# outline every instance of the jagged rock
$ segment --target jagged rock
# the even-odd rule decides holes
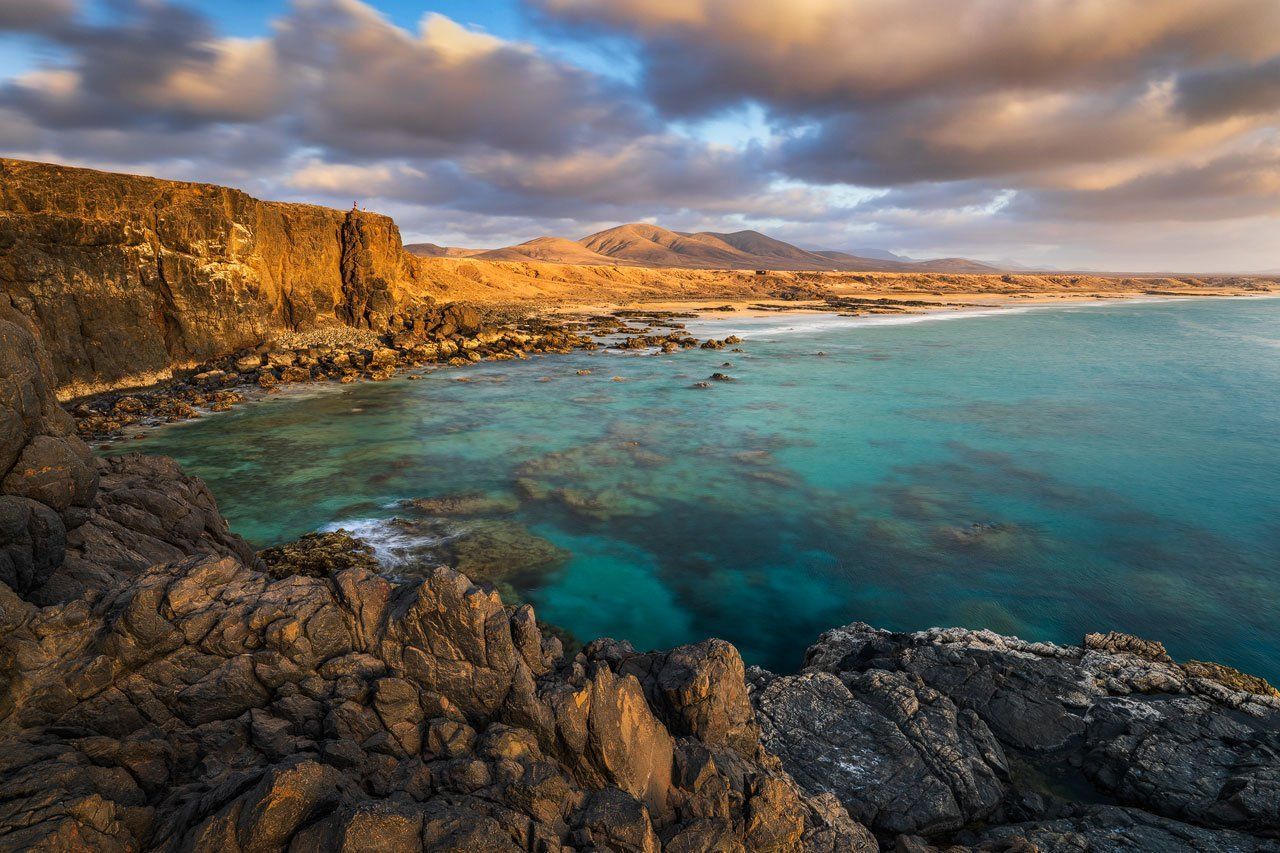
[[[1170,663],[1172,660],[1162,643],[1119,632],[1113,631],[1106,634],[1090,633],[1085,635],[1082,645],[1084,649],[1112,654],[1127,654],[1153,661]]]
[[[20,593],[27,593],[45,583],[63,560],[66,547],[66,530],[61,518],[49,507],[37,501],[22,497],[0,496],[0,581]]]
[[[1090,708],[1085,738],[1084,770],[1097,785],[1123,801],[1166,816],[1201,824],[1280,836],[1280,708],[1260,719],[1225,714],[1211,702],[1198,697],[1130,697],[1102,698]]]
[[[1005,750],[1017,752],[1027,761],[1079,766],[1101,794],[1175,821],[1269,837],[1280,837],[1280,700],[1264,693],[1236,690],[1221,681],[1193,676],[1171,660],[1161,645],[1120,634],[1090,635],[1080,647],[1027,642],[982,631],[938,629],[912,634],[896,634],[857,624],[827,632],[806,654],[807,676],[836,675],[846,684],[888,672],[929,686],[984,722]]]
[[[585,651],[588,658],[605,662],[616,672],[638,678],[651,704],[674,735],[693,737],[708,745],[728,747],[745,757],[751,757],[759,745],[760,736],[744,679],[744,667],[741,657],[732,645],[721,640],[714,639],[664,652],[639,654],[626,642],[600,641],[592,643]]]
[[[868,836],[829,801],[808,797],[768,761],[732,750],[702,761],[701,771],[676,774],[676,752],[720,749],[714,724],[709,744],[687,736],[678,746],[635,677],[584,656],[561,661],[556,643],[543,639],[528,608],[510,608],[448,568],[399,586],[359,565],[321,578],[295,574],[276,580],[232,556],[205,556],[152,567],[126,578],[92,604],[43,608],[12,600],[0,634],[0,653],[24,663],[0,710],[0,801],[0,838],[45,847],[90,839],[98,845],[153,849],[326,849],[384,843],[391,849],[557,849],[567,843],[653,851],[663,839],[733,839],[745,849],[865,849]],[[684,674],[666,684],[714,685],[733,674],[726,649],[710,648],[668,664]],[[665,713],[700,722],[706,689],[669,689]],[[713,790],[725,792],[714,819],[690,805]]]
[[[1129,853],[1136,851],[1159,853],[1165,851],[1192,850],[1198,853],[1259,853],[1280,851],[1280,845],[1245,834],[1220,830],[1208,830],[1153,815],[1134,809],[1103,806],[1090,808],[1080,816],[1036,823],[1014,824],[988,829],[970,840],[976,850],[1015,853]]]
[[[1233,668],[1218,663],[1190,660],[1181,665],[1184,672],[1191,678],[1198,678],[1216,682],[1232,690],[1280,699],[1280,692],[1264,679],[1243,673]]]
[[[846,682],[826,672],[810,672],[794,676],[776,676],[756,669],[751,675],[752,695],[765,745],[782,759],[783,766],[808,792],[835,794],[853,818],[881,832],[934,834],[957,829],[990,813],[1000,803],[1007,774],[1005,755],[983,723],[971,712],[958,711],[948,698],[896,673],[872,672]]]
[[[36,500],[62,514],[75,507],[86,509],[91,502],[97,488],[97,477],[93,467],[91,451],[82,442],[66,438],[43,435],[32,437],[0,486],[3,493]]]
[[[348,568],[362,568],[375,572],[380,569],[372,547],[352,537],[349,532],[341,529],[337,531],[307,534],[295,541],[263,550],[258,555],[273,578],[282,578],[294,575],[324,578]]]
[[[206,485],[198,478],[185,475],[173,459],[131,454],[96,460],[100,488],[88,522],[68,533],[65,560],[32,595],[32,600],[42,603],[68,602],[87,593],[99,594],[117,587],[125,578],[150,566],[197,554],[235,555],[244,560],[253,560],[253,550],[239,537],[231,533]]]

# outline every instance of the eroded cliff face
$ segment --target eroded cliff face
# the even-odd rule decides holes
[[[0,159],[0,291],[33,323],[50,352],[60,399],[157,382],[195,363],[260,343],[277,332],[338,323],[379,329],[396,308],[413,300],[415,266],[403,251],[396,223],[384,216],[305,205],[265,202],[229,188]]]

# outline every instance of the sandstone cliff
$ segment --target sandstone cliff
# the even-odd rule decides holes
[[[305,205],[263,202],[235,189],[0,159],[0,295],[31,320],[50,352],[61,399],[115,388],[153,383],[195,363],[259,343],[277,332],[335,323],[377,328],[415,292],[413,261],[403,251],[396,223],[384,216]]]

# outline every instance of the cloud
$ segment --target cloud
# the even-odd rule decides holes
[[[1189,73],[1179,78],[1177,86],[1178,106],[1188,118],[1194,121],[1209,121],[1235,116],[1275,115],[1280,112],[1280,54],[1268,60],[1251,66],[1239,66]]]
[[[77,0],[0,0],[0,32],[45,32],[63,25],[73,19],[79,10]]]
[[[694,112],[748,98],[787,110],[814,110],[947,94],[1105,84],[1231,56],[1256,60],[1280,51],[1280,6],[1270,0],[1160,0],[907,0],[803,0],[782,4],[769,0],[531,0],[539,10],[563,24],[607,29],[636,39],[645,60],[647,81],[657,102],[674,113]]]
[[[1236,219],[1270,215],[1280,219],[1280,141],[1269,140],[1242,151],[1235,151],[1207,161],[1139,175],[1129,180],[1096,189],[1044,189],[1025,194],[1011,205],[1009,212],[1013,217],[1040,220],[1065,220],[1125,222],[1225,222]]]
[[[19,111],[46,128],[185,128],[221,122],[248,122],[270,118],[281,104],[286,73],[278,66],[272,44],[266,40],[218,39],[204,17],[182,7],[142,0],[115,0],[116,23],[107,25],[86,24],[74,19],[62,20],[42,35],[67,54],[69,61],[28,72],[0,86],[0,105]]]
[[[1275,186],[1280,128],[1280,4],[1270,0],[794,0],[528,0],[542,26],[530,42],[501,38],[433,13],[406,29],[361,0],[296,0],[256,38],[229,38],[207,17],[175,0],[98,0],[93,9],[72,0],[0,0],[0,30],[36,44],[31,67],[0,81],[0,150],[12,155],[235,184],[262,196],[348,205],[353,198],[397,215],[407,236],[487,246],[552,232],[574,237],[623,220],[654,219],[688,230],[756,227],[815,248],[879,246],[915,254],[1023,254],[1043,258],[1153,257],[1157,249],[1190,260],[1213,232],[1210,253],[1256,257],[1275,241],[1239,242],[1223,222],[1256,239],[1280,212]],[[599,73],[599,56],[622,45],[627,73]],[[1149,235],[1155,225],[1186,245]]]
[[[372,156],[437,156],[451,148],[478,146],[509,151],[544,153],[604,142],[653,130],[654,120],[647,107],[624,90],[575,67],[549,59],[527,46],[469,30],[438,14],[427,15],[415,35],[395,26],[368,6],[353,0],[302,0],[281,24],[277,44],[292,64],[306,71],[310,83],[301,112],[308,136],[315,141],[349,153]]]
[[[746,104],[756,105],[779,135],[769,168],[782,175],[813,185],[878,187],[886,191],[847,212],[849,223],[871,223],[894,239],[937,246],[943,232],[991,235],[988,226],[1041,237],[1048,245],[1095,222],[1243,221],[1280,215],[1273,156],[1280,128],[1280,5],[1271,0],[1036,0],[799,0],[786,4],[759,0],[528,0],[541,15],[585,39],[600,33],[629,39],[642,65],[641,81],[656,106],[671,118],[703,118]]]

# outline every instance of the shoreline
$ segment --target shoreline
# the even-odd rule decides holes
[[[1226,299],[1277,299],[1280,293],[1233,292],[1127,293],[972,294],[959,300],[932,302],[933,294],[859,295],[846,298],[873,301],[856,311],[815,300],[803,301],[720,300],[712,299],[572,304],[530,315],[501,327],[512,333],[534,327],[580,338],[566,349],[563,345],[530,355],[558,355],[578,349],[612,348],[600,333],[602,322],[611,321],[611,336],[661,341],[664,328],[670,341],[682,340],[680,347],[664,341],[671,352],[703,345],[703,341],[687,336],[686,323],[721,323],[735,319],[783,318],[789,316],[856,320],[849,326],[917,322],[929,315],[954,315],[955,319],[1058,308]],[[217,363],[206,363],[184,378],[141,389],[107,392],[67,402],[78,422],[84,419],[84,408],[140,399],[157,401],[162,411],[103,434],[81,432],[99,453],[119,452],[121,443],[143,437],[148,431],[222,413],[278,394],[290,396],[316,386],[339,385],[339,378],[331,376],[297,380],[201,387],[196,390],[209,398],[209,404],[165,412],[169,402],[191,392],[193,381]],[[389,380],[396,377],[415,379],[437,370],[529,356],[499,351],[471,360],[400,361],[342,377],[341,383]],[[290,333],[284,340],[301,353],[312,336],[330,338],[335,330],[323,327],[312,332]],[[216,362],[235,361],[234,354]],[[620,349],[653,349],[624,346]]]

